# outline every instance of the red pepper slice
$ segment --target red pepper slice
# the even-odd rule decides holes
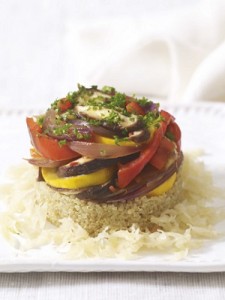
[[[181,131],[177,123],[175,122],[173,122],[169,124],[167,130],[167,132],[171,133],[173,137],[173,139],[176,143],[177,142],[181,139]]]
[[[65,98],[63,99],[61,99],[58,103],[57,105],[61,112],[64,112],[69,109],[72,108],[72,103],[68,100]]]
[[[68,145],[60,145],[58,140],[50,137],[42,133],[42,130],[40,126],[35,122],[33,118],[27,118],[26,120],[30,135],[31,139],[31,142],[35,149],[44,157],[53,160],[65,160],[75,158],[79,156],[79,154],[69,148]]]
[[[169,124],[175,120],[175,118],[169,113],[166,111],[162,110],[161,109],[160,114],[163,118],[163,120],[160,125],[160,126],[156,131],[153,138],[146,149],[142,151],[141,150],[140,156],[136,159],[126,164],[122,165],[119,166],[118,175],[118,185],[121,189],[125,187],[141,172],[145,166],[152,158],[156,152],[159,146],[164,135]]]
[[[150,164],[156,168],[160,170],[164,168],[166,165],[169,158],[175,147],[175,143],[170,140],[164,136],[161,141],[159,147],[154,155],[150,161]]]
[[[126,108],[127,112],[132,113],[139,115],[145,115],[145,111],[144,110],[137,102],[133,101],[131,102],[129,102],[126,106]]]
[[[163,132],[162,127],[161,125],[156,131],[153,138],[145,150],[141,151],[140,156],[136,159],[126,164],[122,165],[119,166],[118,177],[118,185],[121,189],[127,186],[143,169],[153,156],[158,148],[161,140],[163,136]]]
[[[160,114],[163,118],[164,119],[162,123],[161,122],[163,133],[164,135],[169,124],[175,120],[175,118],[169,113],[166,111],[162,110],[161,109]]]

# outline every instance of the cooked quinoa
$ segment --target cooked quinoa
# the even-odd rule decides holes
[[[142,231],[147,229],[153,231],[157,228],[155,224],[151,223],[151,216],[158,216],[166,209],[174,207],[181,200],[179,196],[182,189],[182,180],[180,175],[178,175],[175,184],[168,192],[158,196],[148,196],[140,197],[130,201],[113,203],[99,203],[86,200],[81,200],[72,195],[64,195],[50,188],[43,182],[37,183],[37,188],[38,200],[42,203],[47,203],[47,219],[53,224],[58,226],[60,224],[59,220],[68,217],[72,218],[74,222],[79,224],[83,228],[91,235],[96,235],[107,227],[111,230],[115,230],[128,229],[134,224],[138,225]]]

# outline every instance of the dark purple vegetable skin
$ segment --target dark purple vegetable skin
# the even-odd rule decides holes
[[[109,203],[122,202],[131,200],[135,198],[143,196],[149,193],[168,179],[178,170],[183,160],[183,155],[181,151],[179,158],[170,166],[166,170],[162,171],[151,170],[143,170],[142,177],[143,181],[138,182],[140,183],[135,182],[131,183],[125,190],[124,188],[124,193],[122,193],[118,195],[112,195],[108,196],[107,195],[103,202]]]
[[[67,166],[69,165],[64,165],[58,168],[57,173],[59,177],[67,177],[80,175],[85,174],[89,174],[98,170],[102,168],[109,167],[117,163],[117,159],[111,159],[103,160],[99,159],[95,159],[82,164],[75,165]]]
[[[27,161],[31,164],[39,167],[52,168],[60,167],[61,166],[66,164],[71,160],[67,160],[55,161],[43,157],[41,158],[36,158],[24,159]]]
[[[67,124],[71,125],[64,131],[66,132],[61,132],[62,130],[61,129],[65,126],[65,122],[61,120],[57,120],[56,116],[56,112],[52,109],[49,109],[46,113],[44,118],[43,127],[43,131],[49,136],[56,139],[60,140],[73,141],[80,140],[78,133],[82,136],[86,137],[90,136],[91,138],[92,134],[92,130],[88,124],[88,123],[82,120],[72,120]]]
[[[116,165],[119,163],[126,163],[133,159],[137,158],[137,154],[133,154],[125,157],[121,157],[108,159],[94,159],[86,162],[82,164],[74,164],[74,166],[72,161],[70,165],[64,165],[59,167],[57,172],[58,176],[63,177],[78,176],[76,175],[88,174],[92,173],[100,169]]]
[[[149,193],[164,182],[176,172],[177,172],[181,165],[183,160],[183,155],[181,151],[176,160],[165,170],[159,171],[149,165],[142,172],[137,178],[136,180],[123,189],[116,188],[116,177],[113,178],[108,182],[102,185],[94,186],[86,189],[80,190],[56,189],[60,192],[65,193],[70,193],[74,195],[81,200],[87,200],[98,203],[111,203],[131,201],[135,198],[143,196]]]

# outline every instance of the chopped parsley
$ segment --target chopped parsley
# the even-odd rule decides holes
[[[167,130],[165,134],[166,137],[172,141],[175,141],[175,138],[173,133]]]
[[[111,125],[117,124],[121,122],[121,118],[119,114],[115,111],[111,111],[108,116],[103,118],[103,120],[109,124],[113,124]]]
[[[152,112],[148,112],[147,114],[142,117],[144,122],[146,126],[146,127],[153,126],[158,127],[159,123],[163,120],[163,116],[162,118],[158,113]]]
[[[36,120],[38,125],[41,127],[43,126],[43,122],[44,122],[45,115],[40,115],[36,118],[38,119]]]
[[[120,108],[124,108],[126,103],[126,98],[125,94],[119,93],[117,93],[113,96],[112,96],[111,100],[108,105],[108,108],[115,108],[113,109]]]
[[[105,149],[101,149],[100,152],[100,154],[103,158],[107,153]]]
[[[76,105],[78,102],[77,97],[78,99],[78,93],[76,92],[72,92],[71,94],[71,92],[67,94],[66,99],[72,103],[74,105]]]
[[[104,107],[105,105],[104,101],[104,97],[102,95],[100,96],[99,94],[99,96],[92,98],[87,99],[87,105],[91,106],[89,107],[95,110],[98,110]]]
[[[118,144],[123,141],[129,140],[128,136],[130,131],[145,128],[153,126],[158,127],[163,119],[158,112],[159,104],[149,101],[146,97],[138,98],[134,95],[130,98],[123,93],[117,92],[114,87],[106,86],[100,90],[95,84],[88,89],[78,83],[78,90],[74,92],[69,92],[65,98],[55,100],[51,105],[51,109],[55,110],[54,129],[49,128],[45,128],[46,134],[51,133],[59,137],[67,134],[71,139],[86,140],[90,139],[90,134],[82,132],[79,128],[74,128],[71,121],[78,119],[86,121],[91,125],[96,126],[102,126],[110,129],[115,132],[114,140],[116,144]],[[126,105],[131,102],[135,102],[147,111],[144,115],[130,111]],[[78,105],[88,107],[86,115],[79,111]],[[39,116],[37,121],[40,126],[42,126],[44,121],[44,116]],[[93,113],[88,114],[88,109],[99,111],[95,119]],[[60,108],[60,104],[65,105],[62,110]],[[72,105],[67,104],[68,100]],[[171,140],[173,137],[169,134]]]
[[[51,104],[51,108],[57,111],[58,111],[58,102],[61,100],[57,99],[52,103]]]
[[[67,142],[64,138],[64,140],[60,140],[58,143],[61,148],[63,146],[66,145]]]
[[[100,126],[102,124],[102,120],[91,119],[87,119],[88,123],[91,125],[96,126]]]
[[[116,92],[115,88],[110,86],[104,86],[102,89],[102,91],[106,93],[113,94]]]
[[[89,140],[91,136],[90,135],[89,133],[83,133],[79,132],[79,131],[76,127],[73,131],[75,135],[78,140]]]
[[[114,136],[113,137],[116,145],[120,145],[120,143],[125,141],[129,141],[129,138],[127,137],[120,137],[116,135]]]
[[[67,123],[65,124],[64,124],[61,126],[59,126],[53,129],[53,131],[54,135],[59,136],[63,135],[68,133],[69,130],[72,125],[73,124]]]
[[[68,110],[60,115],[60,119],[63,121],[72,120],[76,119],[76,115],[74,110],[72,109],[68,109]]]
[[[145,106],[150,103],[151,103],[147,98],[143,97],[140,99],[137,98],[136,100],[140,105],[144,107]]]

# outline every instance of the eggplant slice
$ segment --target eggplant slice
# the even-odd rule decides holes
[[[160,171],[149,165],[145,168],[137,178],[125,188],[121,189],[116,187],[116,176],[109,181],[101,185],[91,187],[84,189],[79,190],[55,189],[62,193],[69,195],[73,195],[81,200],[86,200],[98,203],[109,203],[124,202],[132,200],[135,198],[143,196],[147,194],[160,185],[173,175],[176,171],[177,172],[181,165],[183,160],[183,153],[181,152],[175,161],[165,170]]]
[[[84,157],[80,158],[65,165],[59,167],[57,173],[59,177],[67,177],[80,175],[85,174],[89,174],[94,172],[100,169],[112,166],[118,162],[118,159],[104,159],[106,160],[98,159],[92,159]]]
[[[94,172],[100,169],[112,166],[117,164],[118,163],[126,163],[133,159],[137,157],[137,153],[124,157],[115,158],[107,159],[93,159],[85,157],[82,157],[71,162],[66,165],[60,166],[57,171],[58,176],[61,177],[67,177],[80,175],[85,174],[89,174]]]

